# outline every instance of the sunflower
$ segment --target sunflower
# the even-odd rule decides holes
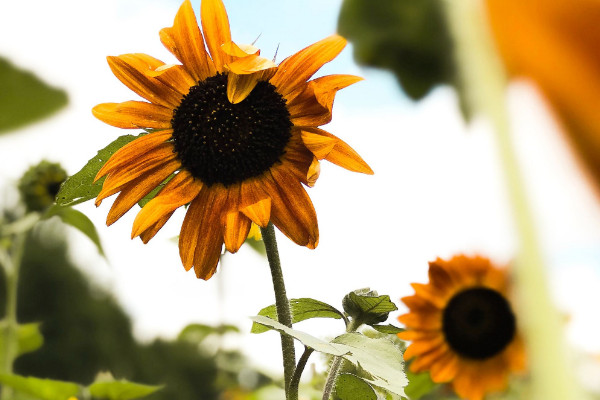
[[[190,0],[181,5],[172,27],[160,30],[160,41],[182,64],[168,65],[151,56],[139,53],[108,57],[110,69],[122,83],[146,100],[98,104],[92,113],[103,122],[121,128],[143,128],[152,131],[119,149],[98,172],[96,179],[106,177],[96,201],[97,207],[104,198],[120,192],[108,213],[107,226],[115,222],[151,191],[164,184],[158,193],[137,215],[133,225],[132,238],[139,236],[145,244],[161,229],[177,208],[188,205],[179,240],[180,256],[186,271],[193,267],[198,278],[209,279],[216,270],[223,243],[229,252],[235,253],[247,238],[252,222],[264,228],[270,221],[295,243],[314,249],[318,242],[318,226],[314,207],[303,186],[313,186],[319,176],[320,160],[324,159],[352,171],[372,174],[372,170],[353,149],[340,139],[318,127],[331,121],[334,97],[337,91],[362,79],[351,75],[330,75],[309,80],[323,65],[336,57],[345,46],[347,40],[337,35],[328,37],[294,54],[278,64],[260,56],[260,51],[252,45],[236,44],[231,38],[227,13],[221,0],[203,0],[201,4],[201,33]]]
[[[460,397],[471,400],[481,400],[487,392],[503,390],[506,386],[509,372],[524,369],[525,360],[523,344],[517,332],[516,319],[507,296],[507,277],[505,272],[492,266],[488,259],[477,257],[456,256],[447,262],[441,259],[429,263],[429,284],[412,283],[416,295],[401,298],[410,311],[397,319],[406,326],[407,330],[397,335],[402,339],[412,341],[404,353],[404,358],[411,361],[410,370],[415,373],[429,371],[433,382],[450,382],[454,390]]]

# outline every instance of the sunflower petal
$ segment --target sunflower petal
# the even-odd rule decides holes
[[[231,42],[231,35],[228,17],[222,0],[203,0],[201,3],[201,21],[202,27],[208,48],[212,57],[216,71],[219,72],[224,72],[224,65],[229,62],[231,57],[224,52],[221,48],[223,44]]]
[[[307,185],[310,187],[314,187],[318,178],[320,174],[321,169],[319,160],[315,157],[314,157],[312,162],[310,166],[306,177]]]
[[[263,189],[261,183],[254,180],[249,180],[241,183],[241,198],[240,211],[249,218],[256,224],[264,228],[267,226],[270,219],[271,211],[271,199]]]
[[[248,236],[252,221],[242,213],[237,211],[226,213],[224,224],[224,243],[227,250],[232,253],[237,252]]]
[[[184,67],[180,65],[164,65],[148,73],[148,75],[155,78],[164,84],[172,88],[183,96],[187,94],[190,88],[196,84],[196,81]]]
[[[207,190],[201,190],[197,197],[192,201],[186,213],[179,236],[179,250],[181,261],[187,272],[194,266],[194,255],[196,247],[198,243],[198,237],[200,229],[200,225],[203,209],[210,208],[207,202]]]
[[[166,223],[170,218],[174,212],[170,212],[164,216],[145,231],[139,235],[143,243],[146,244],[151,240]]]
[[[160,38],[163,44],[170,52],[176,56],[190,73],[196,82],[203,80],[215,74],[214,64],[205,49],[205,45],[203,37],[201,33],[190,0],[185,0],[179,9],[171,28],[165,28],[160,31]]]
[[[121,128],[130,129],[138,128],[165,129],[171,127],[172,111],[171,109],[155,104],[137,101],[129,101],[121,103],[103,103],[96,106],[92,109],[93,115],[100,120],[110,125]]]
[[[144,65],[139,58],[134,58],[124,55],[117,57],[111,56],[107,57],[110,68],[116,77],[131,90],[152,103],[164,106],[173,109],[179,105],[181,95],[171,88],[158,80],[146,74],[151,69],[145,69]],[[137,62],[132,61],[137,59]]]
[[[277,87],[278,92],[284,96],[291,92],[301,84],[305,82],[326,63],[334,59],[342,50],[346,44],[346,40],[342,37],[338,35],[333,35],[311,45],[287,58],[280,64],[276,73],[271,80],[272,84]]]
[[[191,202],[198,194],[202,187],[202,183],[194,178],[186,172],[180,172],[168,182],[158,195],[148,202],[137,215],[134,221],[132,231],[132,238],[143,234],[166,215],[172,213],[176,209]]]
[[[228,42],[223,44],[221,48],[225,53],[233,57],[237,58],[241,58],[246,57],[250,55],[259,55],[261,50],[252,45],[237,44],[232,41]]]
[[[209,194],[200,220],[195,223],[200,223],[200,228],[194,255],[194,269],[197,277],[201,279],[208,280],[216,271],[217,265],[221,254],[223,243],[223,230],[221,222],[221,216],[227,192],[219,188],[209,190]]]

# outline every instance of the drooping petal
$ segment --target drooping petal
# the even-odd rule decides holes
[[[189,270],[194,266],[194,254],[198,242],[198,238],[202,213],[205,208],[210,208],[210,204],[207,204],[207,190],[201,190],[197,197],[192,201],[186,213],[179,236],[179,252],[182,263],[187,272]]]
[[[203,185],[199,180],[195,180],[187,171],[182,171],[166,184],[159,194],[147,203],[138,214],[134,221],[132,231],[132,238],[140,235],[148,230],[151,226],[155,224],[166,215],[171,213],[176,209],[191,202],[199,193]]]
[[[138,101],[129,101],[121,103],[103,103],[96,106],[92,109],[93,115],[100,120],[110,125],[121,128],[128,129],[150,128],[153,129],[165,129],[171,127],[172,109],[155,104]]]
[[[203,0],[201,3],[201,21],[202,27],[208,48],[212,57],[216,71],[219,72],[224,72],[224,65],[229,62],[231,57],[220,48],[223,44],[231,42],[231,35],[228,17],[222,0]]]
[[[359,172],[367,174],[373,174],[372,170],[364,160],[346,143],[334,135],[319,128],[301,128],[302,139],[307,148],[313,152],[318,159],[325,159],[341,167],[354,172]],[[324,138],[330,139],[335,142],[330,151],[329,149],[332,143]]]
[[[187,94],[190,88],[196,84],[196,81],[184,67],[180,65],[164,65],[148,73],[148,75],[155,78],[164,84],[172,88],[183,96]]]
[[[167,214],[160,219],[139,235],[143,243],[146,244],[151,240],[166,223],[170,218],[173,215],[174,211]]]
[[[222,218],[222,222],[224,234],[224,243],[227,250],[232,253],[237,252],[246,239],[250,230],[251,220],[240,212],[241,200],[241,183],[228,187],[227,192],[227,197]]]
[[[145,154],[157,148],[171,137],[172,133],[172,130],[165,130],[163,131],[158,131],[142,136],[127,144],[114,153],[98,172],[95,178],[95,181],[116,169],[128,164],[133,160],[137,160]]]
[[[122,187],[121,192],[114,202],[107,216],[107,225],[110,225],[116,221],[128,211],[145,196],[157,187],[163,181],[177,169],[180,164],[174,160],[165,163],[149,171],[130,181]]]
[[[107,57],[110,68],[116,77],[131,90],[152,103],[164,106],[173,109],[179,105],[181,95],[170,87],[164,84],[155,78],[148,76],[145,70],[141,69],[142,67],[140,58],[134,58],[140,62],[134,65],[129,61],[125,61],[132,57],[121,56],[117,57],[111,56]]]
[[[200,224],[199,234],[197,238],[198,243],[195,250],[194,259],[194,269],[197,277],[201,279],[208,280],[216,271],[217,265],[221,254],[223,243],[223,228],[221,222],[221,217],[225,201],[227,194],[226,190],[217,187],[210,190],[207,199],[208,203],[202,212],[200,221],[195,222]]]
[[[206,51],[203,37],[201,33],[190,0],[185,0],[179,9],[171,28],[165,28],[160,31],[160,38],[163,44],[170,52],[176,56],[190,73],[196,82],[203,80],[215,74],[215,69],[212,60]]]
[[[256,224],[264,228],[267,226],[270,219],[271,211],[271,200],[267,193],[263,190],[262,183],[255,180],[247,180],[241,183],[241,198],[240,211],[249,218]]]
[[[276,73],[270,82],[275,86],[280,94],[285,96],[301,84],[306,82],[317,71],[326,63],[334,59],[342,50],[346,44],[346,40],[342,37],[338,35],[333,35],[315,43],[287,58],[280,64]]]
[[[261,50],[252,45],[238,44],[232,41],[228,41],[230,42],[224,43],[221,47],[222,51],[231,56],[235,58],[241,58],[246,57],[250,55],[259,55]]]

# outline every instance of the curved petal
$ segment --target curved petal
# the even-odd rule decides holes
[[[190,0],[185,0],[177,12],[172,28],[165,28],[160,31],[160,38],[163,44],[185,67],[190,73],[196,82],[203,80],[215,74],[215,69],[212,61],[205,49],[205,45],[203,37],[201,33]]]
[[[251,219],[254,223],[263,228],[267,226],[270,219],[271,211],[271,198],[263,191],[261,183],[257,182],[254,180],[248,180],[241,183],[241,200],[240,211],[246,216]]]
[[[325,159],[341,167],[354,172],[359,172],[367,174],[373,174],[372,170],[364,160],[350,146],[340,139],[333,135],[319,128],[300,128],[303,142],[310,151],[319,159]],[[331,144],[331,140],[336,141],[330,151]]]
[[[174,176],[155,197],[143,207],[134,220],[132,231],[132,238],[141,235],[163,218],[178,208],[191,202],[198,194],[202,187],[202,183],[192,177],[189,173],[183,171]]]
[[[172,130],[164,130],[150,133],[142,136],[127,144],[114,153],[98,172],[94,181],[96,181],[107,174],[127,164],[131,163],[131,160],[137,160],[145,154],[157,148],[171,138]]]
[[[231,57],[221,49],[221,45],[231,42],[231,35],[228,17],[222,0],[203,0],[201,3],[201,22],[207,46],[212,57],[216,71],[219,72],[224,72],[224,65],[230,61]]]
[[[280,64],[276,73],[270,82],[277,87],[277,91],[284,96],[293,91],[296,87],[305,82],[326,63],[334,59],[342,50],[346,44],[346,40],[342,37],[338,35],[333,35],[315,43],[287,58]]]
[[[124,55],[117,57],[109,56],[107,59],[110,67],[115,76],[124,84],[133,91],[139,95],[152,103],[175,109],[180,103],[181,95],[170,87],[164,84],[155,78],[148,76],[147,71],[151,71],[139,58],[129,57],[131,55]]]
[[[93,115],[100,120],[110,125],[121,128],[128,129],[140,128],[165,129],[171,127],[172,109],[155,104],[138,101],[128,101],[121,103],[103,103],[96,106],[92,109]]]
[[[188,93],[190,88],[196,84],[195,80],[183,66],[179,65],[164,65],[148,73],[148,75],[155,78],[164,84],[174,89],[183,96],[184,96]]]
[[[167,214],[139,235],[143,243],[146,244],[151,240],[166,223],[170,218],[173,215],[174,211]]]
[[[212,187],[208,192],[207,203],[201,215],[201,220],[196,222],[200,224],[200,228],[194,256],[194,269],[197,277],[201,279],[208,280],[216,271],[217,265],[221,254],[223,243],[223,230],[221,222],[221,217],[227,193],[226,190],[218,187]]]

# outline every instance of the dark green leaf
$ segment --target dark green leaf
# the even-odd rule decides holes
[[[97,398],[115,400],[127,400],[139,398],[147,396],[163,388],[160,386],[145,385],[126,381],[127,380],[119,380],[121,381],[99,382],[95,382],[88,387],[90,393],[93,397]]]
[[[63,206],[72,206],[87,201],[96,197],[101,191],[103,179],[94,183],[94,180],[99,170],[114,153],[126,144],[147,133],[143,133],[137,136],[133,135],[125,135],[118,138],[103,149],[99,151],[97,155],[88,161],[88,163],[78,172],[67,179],[62,185],[56,197],[56,204]]]
[[[353,303],[360,307],[361,310],[365,313],[388,313],[397,310],[396,305],[390,301],[390,297],[388,295],[384,295],[375,297],[368,295],[359,294],[357,290],[348,294]]]
[[[343,373],[338,376],[335,387],[336,393],[340,400],[377,400],[377,395],[371,386],[362,379],[352,374]]]
[[[18,128],[46,117],[63,107],[67,104],[67,94],[62,90],[50,87],[30,72],[19,69],[4,58],[0,57],[0,133]]]
[[[302,298],[298,299],[290,299],[290,305],[292,316],[292,324],[313,318],[329,318],[340,319],[344,317],[342,313],[332,306],[320,301],[309,298]],[[277,318],[276,305],[272,305],[262,309],[258,314],[276,320]],[[261,333],[270,330],[266,327],[256,323],[252,325],[251,333]]]
[[[13,388],[14,389],[36,397],[43,400],[65,400],[78,394],[80,390],[79,385],[75,383],[55,380],[35,378],[33,377],[25,377],[17,375],[4,374],[0,374],[0,383]]]
[[[83,213],[70,207],[65,207],[57,205],[53,205],[44,215],[44,219],[47,219],[53,216],[58,216],[64,223],[77,229],[89,238],[96,246],[100,254],[104,256],[104,252],[100,240],[99,236],[95,227],[91,220]]]
[[[409,381],[409,383],[405,388],[405,392],[407,396],[411,399],[417,400],[423,396],[429,393],[437,386],[431,379],[428,373],[420,373],[416,374],[411,372],[407,369],[406,373]]]
[[[386,325],[372,325],[370,326],[379,332],[387,334],[396,334],[404,331],[404,329],[395,326],[390,324]]]

